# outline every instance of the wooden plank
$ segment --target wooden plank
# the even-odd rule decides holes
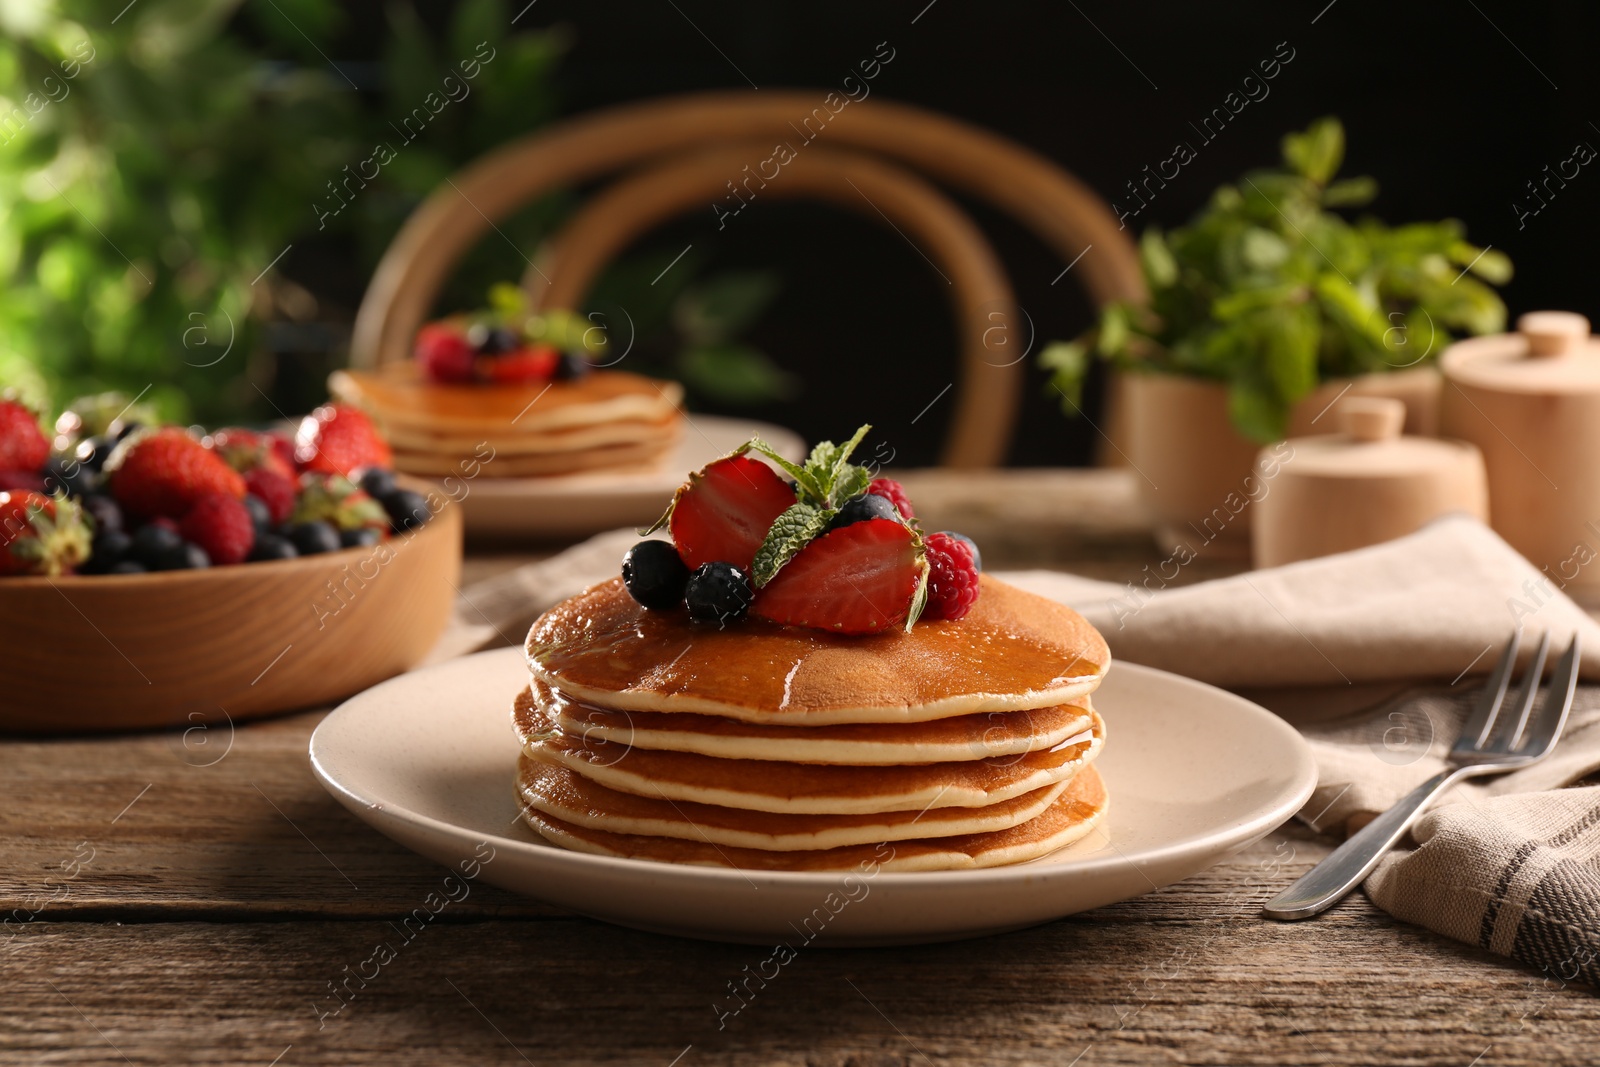
[[[764,965],[770,949],[680,941],[579,920],[453,922],[427,927],[406,943],[388,923],[371,921],[99,926],[82,923],[32,923],[0,952],[8,1021],[0,1030],[0,1062],[135,1063],[346,1064],[823,1064],[1140,1064],[1154,1062],[1257,1064],[1537,1064],[1590,1062],[1600,1036],[1600,1011],[1591,992],[1550,983],[1419,930],[1385,922],[1359,901],[1350,917],[1288,926],[1194,910],[1185,921],[1150,922],[1137,905],[1122,905],[1036,929],[977,941],[900,949],[804,949],[782,968]],[[379,943],[389,944],[395,958],[377,964]],[[747,981],[738,1000],[728,990]]]
[[[371,830],[337,805],[311,775],[306,744],[321,713],[251,724],[122,736],[5,742],[0,748],[0,794],[8,799],[0,813],[0,915],[108,914],[123,918],[153,915],[390,915],[404,912],[437,881],[439,868]],[[558,915],[556,910],[486,886],[462,908],[475,914]]]

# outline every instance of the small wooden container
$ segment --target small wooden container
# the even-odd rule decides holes
[[[1588,319],[1573,313],[1544,311],[1525,314],[1517,321],[1518,332],[1466,340],[1450,346],[1439,358],[1447,382],[1441,400],[1441,433],[1475,443],[1483,452],[1489,481],[1492,527],[1509,543],[1548,575],[1552,585],[1587,603],[1600,602],[1600,339],[1591,337]]]
[[[1335,409],[1341,433],[1295,438],[1262,451],[1258,463],[1266,493],[1257,501],[1252,558],[1256,567],[1268,567],[1365,547],[1412,533],[1442,515],[1459,512],[1487,519],[1488,493],[1482,456],[1475,446],[1461,442],[1400,435],[1407,409],[1399,399],[1350,396]]]
[[[450,618],[460,578],[462,530],[460,508],[448,503],[422,529],[371,548],[356,548],[287,560],[151,574],[0,578],[0,732],[73,733],[232,723],[339,700],[414,666],[429,650]],[[206,742],[220,749],[230,734],[220,726]]]

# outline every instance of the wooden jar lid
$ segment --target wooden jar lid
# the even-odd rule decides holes
[[[1487,489],[1482,456],[1476,447],[1464,442],[1400,435],[1406,408],[1400,400],[1378,397],[1349,397],[1336,408],[1340,433],[1297,438],[1262,451],[1256,467],[1266,481],[1256,517],[1254,555],[1256,566],[1270,566],[1360,548],[1414,532],[1441,515],[1460,512],[1487,519]]]
[[[1536,311],[1520,316],[1516,332],[1469,339],[1451,345],[1440,357],[1440,367],[1447,379],[1485,389],[1524,394],[1555,395],[1600,392],[1600,338],[1591,337],[1589,320],[1580,314],[1556,311]]]

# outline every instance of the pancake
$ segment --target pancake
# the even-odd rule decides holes
[[[1104,721],[1094,714],[1092,730],[1075,735],[1055,746],[1016,757],[957,762],[881,767],[727,759],[680,752],[654,751],[608,745],[597,748],[554,729],[525,746],[526,754],[536,759],[560,765],[610,789],[642,796],[765,812],[799,814],[866,814],[945,807],[981,808],[1069,779],[1096,757],[1104,740]]]
[[[684,613],[647,611],[627,594],[619,577],[602,582],[552,608],[534,623],[524,647],[534,676],[577,699],[613,710],[696,713],[765,724],[804,725],[919,722],[981,712],[1030,710],[1068,704],[1094,690],[1110,665],[1109,650],[1098,632],[1073,610],[982,574],[980,594],[971,612],[960,621],[921,621],[910,630],[857,637],[749,620],[737,626],[719,629],[693,624]]]
[[[735,847],[782,851],[822,849],[887,841],[962,835],[1006,829],[1041,815],[1069,784],[1050,785],[984,808],[940,808],[851,815],[784,814],[740,810],[703,804],[647,798],[608,789],[569,770],[523,756],[519,763],[518,789],[524,805],[563,822],[607,832],[678,838]]]
[[[850,724],[811,726],[759,725],[732,719],[682,713],[629,713],[578,703],[537,680],[518,697],[515,712],[519,734],[525,741],[532,730],[546,728],[536,709],[549,708],[559,729],[591,746],[607,744],[653,750],[689,752],[712,757],[856,765],[922,764],[1016,756],[1054,746],[1091,725],[1088,698],[1079,698],[1078,704],[1014,712],[991,712],[916,723]]]
[[[425,380],[414,361],[407,360],[368,370],[337,370],[329,377],[329,391],[336,399],[357,405],[385,425],[410,427],[421,432],[475,434],[494,427],[514,427],[521,433],[546,432],[627,420],[659,420],[672,417],[682,401],[681,385],[616,370],[597,370],[581,379],[557,382],[447,384]]]
[[[1019,863],[1047,855],[1087,835],[1105,815],[1108,797],[1098,773],[1091,765],[1078,775],[1042,815],[1005,830],[949,837],[787,852],[718,845],[710,842],[609,832],[568,822],[533,809],[524,808],[523,819],[548,842],[573,851],[689,865],[733,867],[755,870],[826,871],[854,870],[873,875],[879,870],[910,871],[983,868]]]
[[[530,456],[495,453],[491,459],[478,459],[478,477],[554,476],[601,470],[638,470],[657,465],[668,456],[673,442],[669,440],[645,444],[615,445],[581,451]],[[393,449],[393,463],[396,470],[410,474],[439,476],[462,473],[462,461],[472,453],[417,453],[397,448]]]
[[[674,416],[655,420],[624,420],[560,430],[523,433],[516,428],[485,427],[482,433],[472,434],[426,432],[404,426],[391,426],[386,436],[393,447],[420,453],[472,453],[486,444],[498,455],[559,455],[607,446],[671,443],[680,435],[681,419]]]

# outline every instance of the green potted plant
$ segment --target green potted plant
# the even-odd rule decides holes
[[[1344,132],[1337,118],[1324,118],[1282,139],[1283,169],[1246,173],[1238,184],[1222,186],[1189,225],[1164,233],[1152,227],[1140,237],[1141,266],[1151,295],[1148,304],[1113,303],[1104,308],[1096,325],[1074,341],[1051,344],[1039,356],[1070,413],[1076,413],[1090,360],[1101,359],[1121,371],[1117,390],[1123,442],[1163,541],[1246,543],[1249,501],[1268,489],[1252,466],[1261,445],[1306,433],[1333,432],[1321,414],[1344,393],[1397,396],[1408,403],[1407,432],[1432,433],[1438,386],[1433,361],[1457,332],[1482,334],[1502,331],[1506,311],[1493,286],[1509,280],[1512,267],[1506,255],[1466,243],[1463,224],[1455,220],[1390,227],[1375,219],[1348,220],[1334,210],[1368,204],[1377,192],[1371,177],[1335,179],[1344,154]]]

